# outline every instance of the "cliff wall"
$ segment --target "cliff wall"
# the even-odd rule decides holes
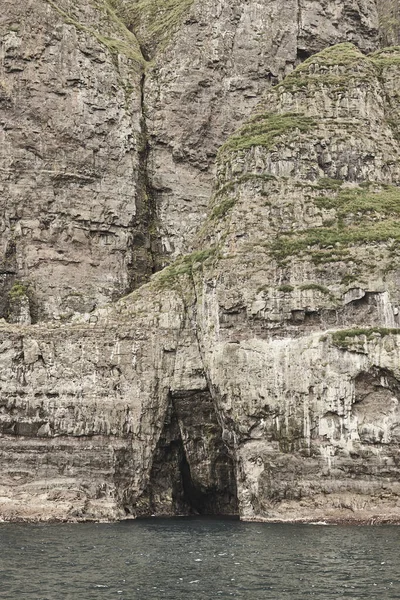
[[[267,2],[170,2],[161,8],[157,0],[65,3],[42,0],[21,8],[6,2],[7,19],[2,31],[1,107],[2,111],[3,232],[2,321],[0,329],[0,513],[4,519],[108,519],[150,514],[237,513],[246,520],[400,520],[399,486],[399,231],[400,193],[399,99],[400,59],[398,48],[378,50],[377,10],[374,2],[297,2],[292,5]]]

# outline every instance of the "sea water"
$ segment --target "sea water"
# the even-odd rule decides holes
[[[295,600],[316,599],[386,600],[400,598],[400,526],[334,526],[244,523],[237,520],[196,518],[153,519],[112,524],[64,524],[52,525],[0,524],[0,598],[6,600],[103,600],[114,599],[137,600],[198,600],[238,598],[246,600]]]

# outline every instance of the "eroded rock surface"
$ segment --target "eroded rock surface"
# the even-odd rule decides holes
[[[4,519],[111,519],[147,514],[236,513],[249,520],[400,520],[399,453],[400,409],[399,266],[400,152],[398,128],[400,57],[396,47],[366,55],[349,43],[331,47],[305,60],[306,56],[341,39],[352,40],[366,52],[376,45],[376,6],[369,2],[289,3],[282,14],[280,3],[187,3],[165,36],[149,24],[158,1],[137,4],[122,0],[74,7],[43,1],[43,64],[19,44],[5,48],[4,72],[27,103],[21,77],[25,69],[38,71],[37,80],[29,71],[29,81],[46,88],[58,80],[46,70],[57,61],[62,83],[53,105],[36,108],[44,116],[38,130],[45,152],[61,162],[61,181],[45,171],[41,156],[17,169],[17,147],[26,162],[29,150],[22,144],[14,95],[1,95],[10,129],[4,128],[6,173],[17,180],[4,197],[3,313],[10,321],[0,325],[0,513]],[[157,225],[162,228],[166,252],[177,253],[193,245],[194,251],[181,257],[127,297],[94,310],[95,305],[132,288],[157,267],[151,251]],[[61,316],[65,297],[81,293],[85,303],[69,306],[75,322],[63,325],[49,319]],[[63,126],[62,102],[69,102],[64,119],[75,132],[68,153],[55,144]],[[102,159],[90,182],[65,179],[67,173],[85,173],[97,153]],[[136,30],[144,54],[157,56],[144,81],[141,53],[131,29]],[[41,204],[55,189],[64,208]],[[214,193],[206,211],[216,150],[222,144],[216,161]],[[79,69],[79,84],[69,85],[65,74]],[[96,237],[106,230],[113,241],[102,246]],[[69,55],[65,36],[72,36],[75,54]],[[152,9],[139,19],[134,5]],[[11,22],[22,13],[10,3]],[[51,237],[41,222],[50,214]],[[20,31],[7,21],[12,39]],[[64,269],[52,253],[62,251]],[[84,231],[76,244],[71,232]],[[152,201],[160,203],[157,220]]]
[[[181,1],[175,4],[182,7],[181,28],[176,25],[169,38],[161,38],[161,43],[155,50],[155,65],[147,72],[145,88],[145,109],[149,138],[149,176],[152,193],[159,211],[159,227],[165,254],[175,256],[193,250],[194,236],[205,217],[213,183],[216,151],[259,102],[262,94],[291,71],[304,58],[330,45],[344,41],[354,42],[366,52],[376,47],[378,23],[375,4],[372,0],[355,1],[263,0],[217,2],[210,0]],[[160,38],[151,26],[137,33],[145,42],[150,38],[154,44]],[[125,0],[125,4],[132,4],[131,0]]]
[[[115,16],[105,1],[72,3],[62,0],[15,3],[5,0],[2,6],[0,65],[1,147],[1,253],[0,262],[2,290],[1,316],[7,317],[9,312],[9,293],[15,282],[26,286],[32,321],[54,318],[68,319],[75,312],[90,312],[99,304],[119,297],[147,278],[153,269],[149,236],[149,214],[143,177],[142,77],[143,61],[136,39]]]

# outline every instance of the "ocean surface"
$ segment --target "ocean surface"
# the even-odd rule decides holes
[[[400,526],[328,526],[244,523],[234,520],[199,518],[137,520],[114,524],[70,524],[50,525],[0,524],[0,598],[8,600],[89,600],[93,599],[160,600],[197,600],[239,598],[250,600],[292,600],[319,599],[385,600],[400,598]]]

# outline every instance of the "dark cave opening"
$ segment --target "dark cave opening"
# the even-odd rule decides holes
[[[210,515],[233,516],[238,514],[235,471],[233,461],[222,439],[222,429],[218,423],[210,394],[206,392],[190,392],[171,397],[164,424],[154,456],[148,485],[136,505],[134,513],[139,517],[154,516],[171,516]]]

